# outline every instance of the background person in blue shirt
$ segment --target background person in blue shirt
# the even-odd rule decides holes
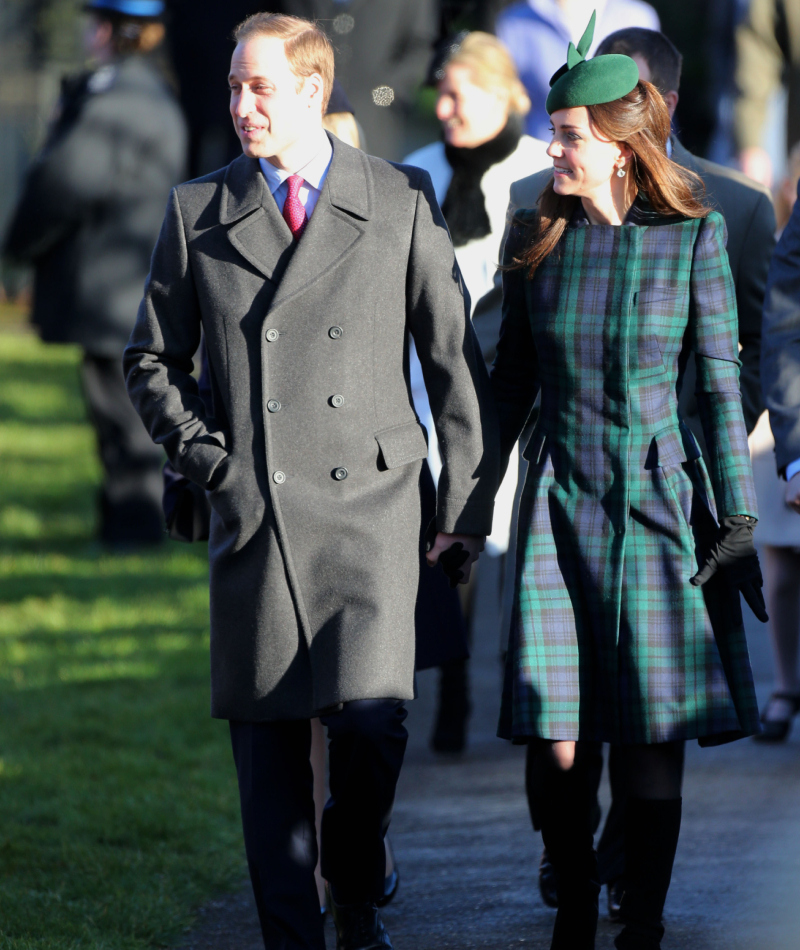
[[[606,36],[622,28],[636,26],[654,30],[660,30],[659,17],[654,8],[642,0],[522,0],[512,4],[497,17],[496,34],[510,51],[531,101],[531,108],[526,119],[525,131],[532,136],[546,141],[550,140],[550,120],[545,107],[551,77],[563,65],[564,49],[570,41],[577,42],[593,10],[597,15],[593,44],[587,55],[593,56],[596,48]]]

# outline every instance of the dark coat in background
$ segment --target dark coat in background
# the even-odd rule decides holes
[[[419,120],[414,118],[413,110],[418,88],[424,82],[438,32],[438,4],[430,0],[287,0],[282,5],[285,12],[317,21],[331,38],[335,53],[335,72],[351,103],[357,120],[364,131],[367,151],[396,162],[423,143],[415,139],[415,126]]]
[[[781,236],[770,267],[763,316],[762,375],[764,400],[769,411],[770,424],[775,438],[776,463],[779,472],[783,472],[787,465],[800,458],[800,200],[797,201],[788,223]]]
[[[420,471],[428,446],[410,399],[407,333],[413,334],[419,352],[445,462],[437,503],[438,530],[483,535],[490,531],[498,462],[495,422],[484,365],[471,326],[452,246],[427,173],[373,159],[333,138],[333,160],[305,234],[296,246],[256,161],[242,156],[222,171],[174,189],[137,322],[125,358],[129,392],[154,439],[163,444],[176,469],[210,492],[211,632],[212,713],[216,717],[257,721],[306,718],[340,703],[364,698],[413,698],[414,612],[419,572]],[[190,370],[203,328],[208,349],[215,417],[207,417]]]
[[[761,319],[768,269],[775,244],[775,214],[768,190],[734,170],[698,157],[687,151],[677,139],[673,138],[673,160],[698,174],[705,184],[707,201],[725,217],[728,236],[726,248],[735,288],[738,317],[738,331],[742,406],[747,432],[751,432],[763,410],[760,381]],[[696,373],[694,358],[690,358],[686,369],[679,404],[680,411],[705,450],[705,443],[694,393]]]
[[[697,173],[705,184],[707,201],[725,217],[728,235],[726,248],[735,288],[738,317],[741,368],[740,375],[743,414],[748,433],[753,429],[763,409],[759,376],[761,336],[761,316],[769,262],[775,245],[775,215],[768,191],[737,172],[693,155],[685,149],[677,139],[672,138],[672,160]],[[694,354],[689,354],[679,401],[679,409],[704,451],[705,441],[694,394],[696,376]],[[542,192],[552,176],[552,170],[548,169],[511,184],[510,192],[509,219],[517,209],[535,207]]]
[[[286,3],[272,0],[267,4],[254,0],[166,0],[168,14],[166,18],[167,40],[180,91],[180,101],[187,119],[189,131],[188,156],[188,177],[199,177],[227,164],[241,154],[241,145],[229,114],[230,92],[226,81],[234,48],[233,33],[235,27],[249,16],[267,8],[271,13],[292,13]]]
[[[91,355],[119,358],[133,326],[169,189],[183,178],[186,147],[186,126],[179,106],[157,71],[145,58],[133,56],[82,77],[64,95],[61,116],[31,168],[6,237],[4,252],[12,258],[35,265],[33,320],[45,341],[78,343]]]

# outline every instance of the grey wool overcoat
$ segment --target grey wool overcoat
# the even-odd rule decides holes
[[[332,137],[333,157],[316,209],[296,245],[255,160],[242,156],[226,168],[173,190],[125,362],[129,393],[153,438],[164,446],[175,468],[208,491],[213,511],[210,532],[212,716],[254,721],[306,718],[350,699],[413,697],[414,611],[419,572],[420,474],[427,439],[411,405],[407,337],[414,335],[445,460],[437,504],[438,530],[483,535],[490,531],[499,455],[493,406],[452,246],[427,173],[370,157]],[[214,404],[213,418],[204,411],[191,370],[202,327],[207,343]]]

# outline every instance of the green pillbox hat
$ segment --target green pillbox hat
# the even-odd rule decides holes
[[[568,49],[567,62],[555,73],[550,82],[551,87],[546,103],[547,114],[563,109],[594,105],[613,101],[631,92],[639,82],[639,72],[635,61],[627,55],[611,54],[597,56],[589,60],[584,59],[592,43],[597,12],[593,12],[591,19],[577,46],[570,42]]]

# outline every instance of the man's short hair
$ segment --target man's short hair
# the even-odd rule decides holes
[[[285,55],[293,72],[301,81],[314,73],[319,73],[323,81],[322,115],[326,112],[333,85],[334,75],[334,53],[332,44],[322,29],[314,22],[298,17],[283,14],[257,13],[247,18],[234,29],[233,38],[238,45],[260,35],[284,39]]]
[[[671,91],[679,91],[682,65],[682,55],[666,35],[658,31],[636,27],[631,27],[616,31],[605,38],[598,46],[595,55],[622,54],[630,56],[637,54],[647,62],[651,73],[651,81],[663,96]]]

